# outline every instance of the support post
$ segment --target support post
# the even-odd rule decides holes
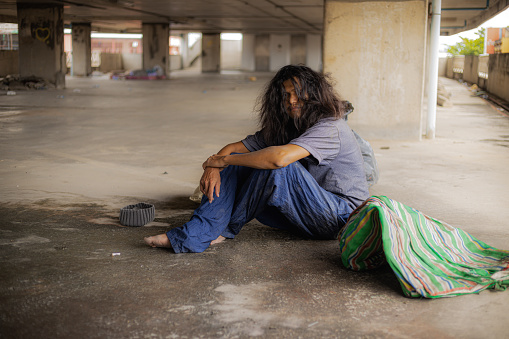
[[[54,84],[59,89],[65,88],[65,74],[67,73],[66,60],[64,49],[63,14],[63,5],[24,3],[17,2],[17,10],[19,42],[19,69],[21,77],[25,77],[34,76],[46,79],[50,83]]]
[[[221,44],[220,33],[202,33],[202,73],[219,73],[221,68],[220,61],[220,57],[221,51],[220,46]]]
[[[143,69],[146,70],[152,69],[156,66],[160,66],[162,69],[165,76],[168,74],[169,64],[169,23],[142,23],[143,43]]]
[[[91,60],[91,23],[72,23],[72,58],[71,75],[76,76],[87,76],[92,73]]]
[[[438,76],[438,66],[439,60],[438,56],[439,46],[440,24],[441,16],[441,0],[433,0],[432,8],[430,54],[429,63],[428,101],[427,108],[428,110],[427,119],[426,138],[431,139],[435,139],[436,117],[437,96]]]

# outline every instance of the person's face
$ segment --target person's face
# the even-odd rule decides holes
[[[286,93],[285,100],[285,107],[287,112],[291,118],[296,118],[300,117],[303,104],[303,102],[299,99],[297,95],[296,90],[290,78],[289,80],[284,81],[283,84]]]

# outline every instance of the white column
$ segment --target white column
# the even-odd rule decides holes
[[[428,111],[427,117],[426,136],[429,139],[435,139],[436,119],[437,93],[438,79],[438,68],[439,58],[438,54],[439,50],[440,23],[441,19],[441,0],[433,0],[432,9],[431,29],[430,46],[429,70],[428,95],[427,107]]]

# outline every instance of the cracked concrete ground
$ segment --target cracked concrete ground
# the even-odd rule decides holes
[[[147,248],[142,237],[160,233],[186,222],[196,205],[188,199],[198,184],[202,160],[228,142],[235,141],[256,130],[256,120],[252,110],[255,98],[271,74],[244,74],[202,75],[177,72],[170,81],[113,81],[102,78],[68,78],[66,90],[19,92],[14,96],[0,98],[0,338],[236,338],[253,337],[282,338],[451,338],[508,337],[509,292],[487,291],[474,295],[435,300],[405,298],[390,268],[360,273],[348,271],[341,265],[337,241],[310,241],[251,221],[236,239],[225,241],[200,254],[174,254],[169,250]],[[380,182],[371,188],[371,194],[386,195],[469,232],[492,246],[509,249],[509,176],[509,118],[479,98],[472,97],[467,88],[454,81],[442,79],[453,95],[453,107],[438,109],[436,140],[398,141],[371,140],[381,170]],[[119,208],[143,200],[156,205],[156,220],[143,227],[122,227],[118,221]]]

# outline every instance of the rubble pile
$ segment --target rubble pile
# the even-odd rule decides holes
[[[450,107],[453,105],[450,99],[451,98],[451,94],[446,88],[440,81],[438,81],[437,94],[437,104],[440,106],[446,107]]]
[[[45,79],[35,76],[21,77],[18,75],[8,75],[3,78],[0,78],[0,90],[10,91],[29,90],[39,90],[44,89],[55,88],[55,86],[49,83]]]

